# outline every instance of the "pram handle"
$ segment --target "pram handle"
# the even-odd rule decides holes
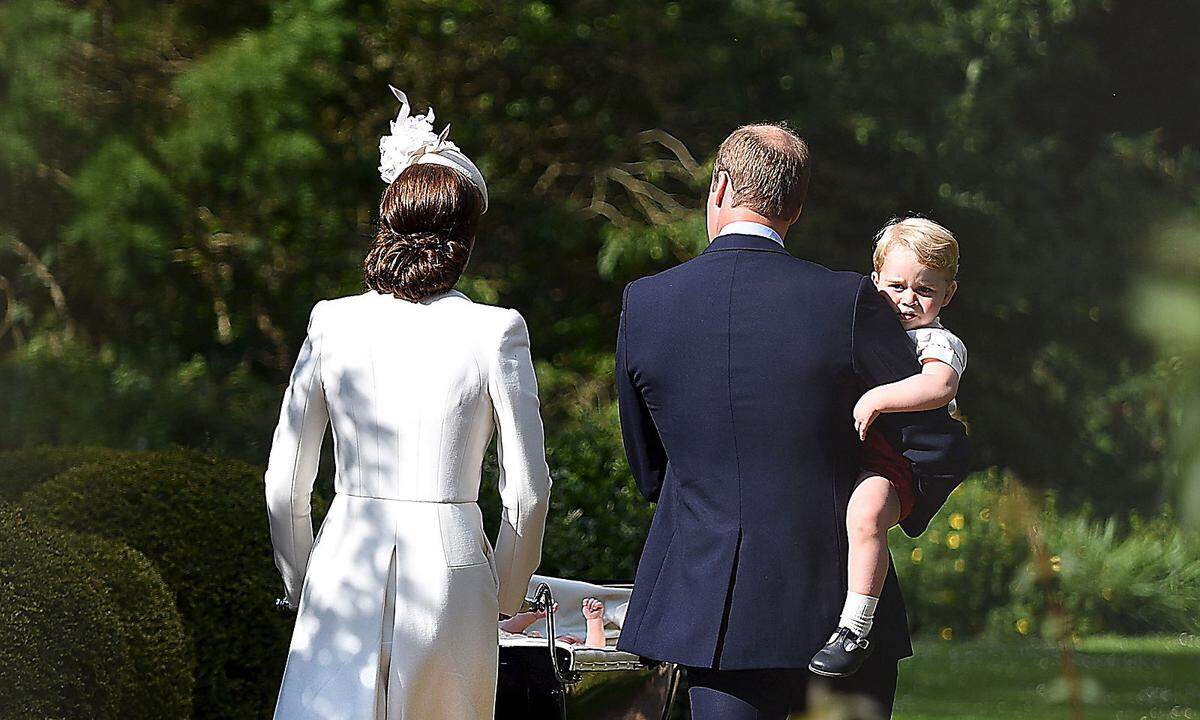
[[[556,681],[563,692],[559,694],[560,710],[564,718],[566,713],[565,696],[565,688],[568,683],[577,683],[583,678],[581,673],[561,668],[557,660],[556,645],[557,631],[556,633],[553,591],[547,583],[539,582],[531,599],[526,597],[525,604],[531,612],[545,612],[547,624],[547,644],[550,662]],[[669,720],[680,682],[682,669],[677,663],[666,663],[668,675],[666,694],[661,713],[661,720]],[[663,664],[657,661],[652,661],[642,658],[642,662],[647,668]],[[610,588],[618,584],[609,584]]]
[[[578,682],[581,678],[577,673],[564,672],[557,661],[556,644],[557,633],[555,623],[554,598],[550,586],[543,581],[536,588],[531,602],[532,610],[536,612],[545,612],[547,627],[547,643],[550,663],[556,680],[561,687],[568,683]]]

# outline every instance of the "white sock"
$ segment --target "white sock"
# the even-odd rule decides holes
[[[873,617],[878,601],[877,597],[848,592],[846,600],[839,620],[840,626],[848,628],[859,637],[865,637],[870,631],[873,625]]]

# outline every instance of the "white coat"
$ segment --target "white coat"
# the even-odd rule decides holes
[[[265,476],[271,539],[287,597],[298,613],[275,713],[276,720],[330,719],[365,720],[492,720],[498,667],[496,612],[515,613],[539,561],[550,487],[536,384],[525,321],[516,311],[476,304],[454,290],[414,303],[370,290],[360,295],[318,302],[311,313],[307,335],[286,390]],[[484,533],[478,499],[483,455],[497,428],[503,514],[494,551]],[[314,543],[310,513],[310,498],[326,426],[333,423],[336,495]]]

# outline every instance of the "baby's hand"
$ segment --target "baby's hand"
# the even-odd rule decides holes
[[[531,622],[535,620],[544,619],[548,614],[543,610],[537,610],[535,611],[530,611],[519,613],[513,616],[514,618],[519,617],[527,619]],[[556,601],[552,606],[551,612],[557,612],[558,606]]]
[[[539,620],[544,619],[547,614],[545,611],[527,611],[517,613],[510,618],[506,619],[500,620],[499,627],[506,632],[515,633],[522,633],[530,626]],[[557,611],[557,602],[552,605],[552,613]]]
[[[582,605],[582,613],[587,620],[595,620],[603,618],[604,604],[596,598],[584,598]]]
[[[872,393],[869,391],[859,399],[854,408],[853,412],[855,428],[859,436],[860,441],[864,441],[868,430],[871,425],[880,413],[876,403],[874,402]]]

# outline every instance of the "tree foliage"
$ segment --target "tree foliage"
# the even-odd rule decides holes
[[[601,456],[617,441],[611,421],[610,362],[622,284],[690,257],[705,245],[700,207],[711,156],[728,130],[748,120],[786,119],[810,141],[817,161],[805,217],[788,238],[792,253],[838,268],[869,270],[869,238],[892,214],[924,212],[955,230],[963,246],[962,290],[944,318],[973,351],[959,401],[977,439],[978,463],[1013,467],[1028,479],[1110,508],[1161,502],[1170,413],[1162,388],[1173,371],[1127,323],[1127,287],[1154,226],[1197,202],[1197,136],[1187,114],[1146,120],[1113,92],[1135,86],[1137,50],[1194,53],[1195,8],[1150,2],[1161,21],[1150,36],[1131,22],[1148,4],[1097,0],[823,1],[488,3],[458,0],[345,3],[329,0],[236,3],[10,0],[0,8],[0,270],[5,392],[27,388],[3,419],[9,446],[55,441],[131,446],[191,442],[263,462],[280,391],[313,301],[361,290],[357,267],[375,222],[377,142],[395,108],[385,84],[403,87],[418,106],[432,104],[487,175],[493,197],[463,289],[477,299],[517,307],[528,317],[543,383],[565,390],[544,397],[557,472],[616,494],[628,489],[622,466],[568,444],[597,441]],[[1182,94],[1178,106],[1199,106],[1195,79],[1178,63],[1159,70]],[[84,397],[60,379],[74,365],[88,382]]]

